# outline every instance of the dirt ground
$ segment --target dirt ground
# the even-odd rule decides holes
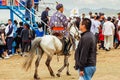
[[[120,49],[114,50],[114,49],[108,52],[101,50],[98,51],[99,54],[97,56],[97,70],[92,80],[120,80]],[[33,79],[34,69],[34,64],[36,57],[35,58],[33,62],[32,66],[28,72],[26,72],[23,68],[22,70],[22,65],[25,59],[25,57],[22,57],[18,55],[16,55],[10,58],[11,59],[6,59],[0,60],[0,80],[35,80]],[[66,69],[63,71],[60,78],[56,77],[52,77],[50,76],[46,66],[45,65],[46,55],[43,56],[41,61],[40,64],[39,68],[39,72],[38,72],[41,79],[42,80],[78,80],[78,75],[77,71],[75,71],[73,67],[74,65],[74,52],[72,52],[72,56],[69,59],[70,64],[70,68],[71,76],[66,76]],[[51,64],[52,67],[55,73],[57,73],[57,70],[62,66],[63,62],[63,57],[60,57],[60,61],[58,62],[57,63],[57,58],[58,57],[54,56],[52,61]]]

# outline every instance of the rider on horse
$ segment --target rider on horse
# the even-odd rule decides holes
[[[52,17],[51,15],[50,21],[50,25],[52,32],[52,34],[58,37],[59,38],[61,38],[62,35],[64,42],[64,44],[63,42],[64,46],[63,51],[64,55],[68,55],[69,51],[68,53],[69,50],[66,48],[68,48],[69,40],[68,41],[69,34],[67,30],[68,23],[68,19],[67,18],[63,13],[64,9],[63,4],[57,4],[56,8],[57,10],[53,15]]]

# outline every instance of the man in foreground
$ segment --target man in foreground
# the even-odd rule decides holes
[[[95,74],[96,68],[96,40],[94,35],[91,31],[90,33],[91,24],[91,20],[86,18],[84,19],[83,20],[80,26],[80,30],[82,31],[81,38],[81,40],[80,40],[77,48],[75,54],[75,69],[79,71],[79,76],[80,76],[79,80],[91,80],[91,77],[92,79],[94,72]]]

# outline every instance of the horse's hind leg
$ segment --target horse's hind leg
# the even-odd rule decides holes
[[[50,56],[48,56],[46,61],[46,65],[50,73],[50,75],[54,77],[55,76],[53,71],[50,65],[51,59],[52,61],[52,57]]]
[[[71,75],[69,73],[69,65],[68,58],[70,57],[66,56],[64,58],[64,65],[59,69],[57,74],[55,74],[59,77],[60,77],[60,73],[64,70],[65,67],[67,67],[67,75]]]
[[[39,80],[40,78],[38,75],[38,70],[37,72],[39,64],[39,63],[42,57],[43,53],[43,52],[40,53],[38,48],[38,55],[37,53],[38,57],[35,63],[35,69],[34,78],[35,80]]]

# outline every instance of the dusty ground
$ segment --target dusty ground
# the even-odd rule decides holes
[[[97,56],[97,70],[92,80],[120,80],[120,49],[116,49],[118,50],[113,50],[109,52],[108,52],[102,50],[98,51],[99,54]],[[0,60],[0,80],[33,80],[34,68],[34,62],[33,60],[33,64],[31,68],[28,72],[26,72],[22,69],[22,65],[25,59],[25,58],[22,57],[18,55],[16,56],[14,56],[9,59],[5,60]],[[45,65],[46,56],[44,55],[41,61],[39,68],[39,74],[41,78],[41,80],[78,80],[78,75],[77,71],[75,71],[73,67],[74,66],[74,62],[73,53],[69,60],[70,62],[70,71],[72,75],[70,76],[66,76],[65,72],[66,70],[63,71],[61,76],[60,78],[56,77],[55,78],[51,77],[50,76],[46,66]],[[52,61],[51,64],[52,67],[55,72],[56,73],[58,69],[62,66],[63,62],[63,57],[60,57],[60,62],[57,62],[57,58],[58,57],[54,56]]]

